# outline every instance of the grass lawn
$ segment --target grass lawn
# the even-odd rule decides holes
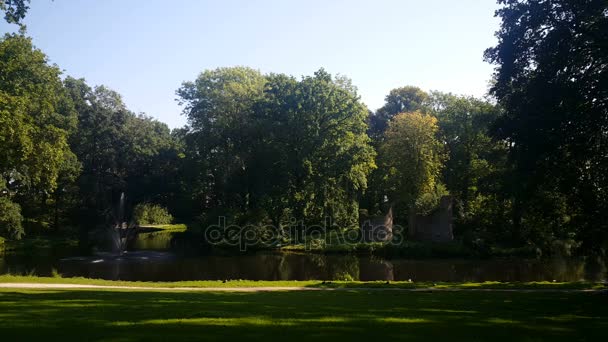
[[[608,297],[605,293],[489,292],[419,292],[354,290],[350,291],[260,292],[245,293],[227,292],[162,292],[110,290],[34,290],[0,289],[0,335],[3,341],[37,340],[42,341],[203,341],[207,340],[242,341],[258,340],[305,341],[370,341],[377,342],[407,339],[428,340],[530,340],[602,340],[608,330]]]
[[[167,231],[171,231],[182,232],[187,230],[188,226],[185,224],[163,224],[159,225],[145,224],[146,225],[141,225],[138,227],[143,228],[148,228]]]
[[[422,282],[394,281],[390,282],[382,281],[335,281],[327,282],[315,280],[301,281],[265,281],[237,280],[221,281],[207,280],[163,282],[115,281],[110,280],[83,278],[79,277],[63,278],[59,276],[53,277],[41,277],[30,275],[16,275],[6,274],[0,276],[0,283],[29,283],[52,284],[73,284],[96,285],[175,288],[180,287],[229,287],[303,287],[326,288],[364,289],[373,288],[402,289],[430,288],[439,289],[498,289],[531,290],[539,289],[548,290],[577,290],[594,289],[599,290],[608,289],[607,284],[598,282],[499,282],[466,283]]]

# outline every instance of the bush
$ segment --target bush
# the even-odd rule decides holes
[[[172,215],[168,211],[167,209],[159,205],[148,203],[143,203],[135,206],[133,216],[135,223],[139,225],[152,224],[168,224],[172,223],[173,219]]]
[[[437,209],[440,203],[441,198],[450,194],[447,189],[443,184],[439,183],[432,191],[425,193],[421,194],[416,200],[415,205],[416,213],[422,215],[428,215],[436,209]]]
[[[18,204],[14,203],[5,197],[0,197],[0,236],[3,236],[7,238],[19,240],[25,233],[22,224],[21,208]]]

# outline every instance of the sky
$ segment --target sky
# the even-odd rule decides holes
[[[321,67],[333,74],[342,74],[352,79],[364,103],[372,110],[382,107],[385,97],[392,88],[413,84],[427,91],[436,90],[480,97],[486,95],[493,68],[483,60],[483,50],[496,44],[494,34],[500,23],[493,15],[497,7],[494,0],[271,0],[47,0],[32,0],[25,23],[35,45],[68,75],[86,79],[89,85],[105,85],[121,93],[126,104],[134,112],[144,112],[175,128],[187,123],[176,100],[175,92],[184,81],[194,80],[202,70],[241,65],[251,67],[265,73],[284,73],[296,76],[310,75]],[[15,32],[17,27],[1,21],[0,32]]]

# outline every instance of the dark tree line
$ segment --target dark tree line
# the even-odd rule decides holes
[[[497,66],[488,100],[437,92],[429,93],[411,85],[389,91],[384,106],[375,112],[368,111],[348,78],[332,76],[322,69],[300,79],[281,74],[264,74],[244,66],[203,71],[193,82],[186,82],[176,91],[189,124],[172,132],[165,124],[128,110],[117,93],[103,86],[91,87],[82,79],[62,78],[59,70],[24,35],[6,35],[0,42],[0,233],[16,239],[27,233],[84,227],[107,222],[119,195],[126,192],[130,204],[149,203],[166,207],[179,220],[216,224],[218,216],[225,216],[229,223],[267,225],[284,228],[299,222],[309,226],[331,220],[337,230],[357,227],[362,216],[382,215],[392,205],[397,222],[406,226],[408,215],[433,212],[442,196],[450,194],[454,199],[457,238],[474,246],[536,246],[549,250],[558,244],[584,247],[584,251],[603,251],[608,237],[608,3],[604,0],[499,0],[501,25],[497,35],[498,45],[485,51],[485,60]],[[27,1],[4,1],[0,1],[8,22],[19,23],[27,11]]]

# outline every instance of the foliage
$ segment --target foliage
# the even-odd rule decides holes
[[[0,197],[0,240],[3,236],[5,237],[15,239],[20,239],[24,234],[22,222],[21,210],[19,205],[10,201],[7,197]]]
[[[129,111],[120,94],[104,86],[90,87],[84,80],[65,76],[23,35],[5,35],[0,41],[0,220],[3,237],[18,238],[25,233],[80,226],[81,240],[86,241],[90,228],[113,219],[120,196],[126,193],[127,211],[135,203],[147,203],[134,208],[139,223],[169,222],[169,211],[182,220],[216,224],[218,215],[228,218],[226,223],[272,225],[280,230],[331,223],[334,230],[358,229],[359,210],[378,216],[394,205],[396,223],[404,223],[405,215],[432,213],[442,196],[449,193],[455,200],[455,235],[469,248],[480,254],[492,254],[494,250],[550,251],[561,245],[565,251],[581,246],[599,253],[608,248],[608,94],[607,61],[608,3],[604,0],[497,0],[501,6],[496,15],[501,19],[497,46],[486,50],[485,59],[496,66],[491,92],[497,102],[404,86],[390,91],[383,106],[374,113],[366,108],[349,78],[331,75],[322,69],[300,79],[285,74],[265,74],[244,66],[203,71],[193,82],[186,82],[176,91],[189,125],[173,131],[145,114]],[[28,9],[29,0],[0,0],[0,8],[7,22],[21,25]],[[374,250],[378,245],[327,245],[319,240],[317,248],[360,252]]]
[[[501,7],[496,13],[501,20],[501,27],[497,33],[498,45],[485,51],[486,60],[496,65],[495,82],[491,91],[505,111],[495,125],[494,136],[508,142],[510,164],[508,194],[513,199],[512,216],[514,233],[524,240],[527,230],[536,230],[538,221],[542,227],[547,220],[554,220],[555,210],[539,210],[538,201],[553,208],[560,208],[557,217],[571,217],[567,221],[576,232],[577,238],[585,242],[587,248],[599,248],[608,238],[608,200],[608,156],[605,152],[608,141],[608,69],[608,15],[608,3],[603,0],[570,1],[566,0],[500,0]],[[563,227],[564,221],[556,226]]]
[[[4,20],[9,23],[21,24],[21,20],[24,19],[27,12],[29,8],[28,3],[29,5],[30,0],[0,0],[0,10],[5,12]]]
[[[379,109],[376,113],[372,113],[369,118],[369,135],[375,140],[381,140],[384,133],[388,126],[389,121],[395,116],[401,113],[408,112],[421,111],[428,107],[430,98],[428,94],[417,87],[411,86],[404,86],[406,87],[396,88],[391,90],[385,99],[385,105]]]
[[[501,159],[505,156],[506,150],[503,143],[493,141],[489,134],[489,127],[499,115],[499,110],[494,104],[475,98],[432,92],[431,101],[432,111],[438,120],[441,138],[446,144],[449,155],[443,171],[443,179],[451,194],[455,196],[459,204],[460,212],[456,214],[465,219],[475,214],[475,208],[471,208],[471,203],[478,195],[492,191],[489,188],[494,185],[495,174],[499,171]]]
[[[0,41],[0,69],[2,73],[0,80],[0,124],[3,128],[0,132],[0,186],[4,195],[20,205],[24,216],[39,221],[44,221],[49,208],[49,203],[56,192],[60,178],[66,177],[67,165],[74,158],[68,146],[68,138],[76,126],[76,113],[60,79],[60,71],[58,67],[49,65],[46,56],[32,45],[31,40],[21,35],[5,35]]]
[[[80,217],[86,217],[86,221],[102,222],[113,215],[112,211],[118,201],[121,193],[125,192],[130,203],[154,200],[165,204],[171,202],[172,192],[178,187],[173,180],[180,159],[178,145],[167,126],[142,114],[137,115],[128,110],[119,94],[103,86],[92,88],[88,86],[84,80],[67,77],[64,83],[79,114],[78,130],[71,138],[70,145],[82,166],[82,174],[77,180],[80,200]]]
[[[385,170],[386,174],[387,192],[389,201],[402,205],[408,210],[413,209],[417,200],[425,193],[435,193],[440,180],[440,174],[446,157],[443,145],[437,137],[439,128],[435,117],[420,112],[401,113],[390,121],[385,140],[381,148],[381,168]]]
[[[143,203],[135,206],[133,210],[133,219],[136,224],[141,225],[145,225],[149,224],[156,225],[163,225],[172,223],[173,218],[166,208],[156,204],[147,203]]]
[[[439,206],[441,198],[450,194],[446,187],[442,183],[438,183],[431,191],[425,192],[420,195],[415,201],[414,205],[416,214],[427,215],[433,212]]]
[[[260,209],[275,226],[280,226],[290,217],[298,221],[318,223],[327,217],[344,226],[355,224],[358,210],[356,195],[367,187],[367,174],[374,168],[373,159],[374,152],[368,142],[365,121],[366,111],[349,81],[343,78],[334,78],[322,70],[300,81],[284,75],[262,75],[258,72],[247,68],[224,68],[202,73],[196,81],[184,83],[178,94],[186,105],[184,113],[189,117],[190,129],[186,134],[187,154],[196,158],[189,161],[199,172],[195,176],[195,193],[204,198],[206,209],[220,208],[244,213],[236,216],[253,218]]]

